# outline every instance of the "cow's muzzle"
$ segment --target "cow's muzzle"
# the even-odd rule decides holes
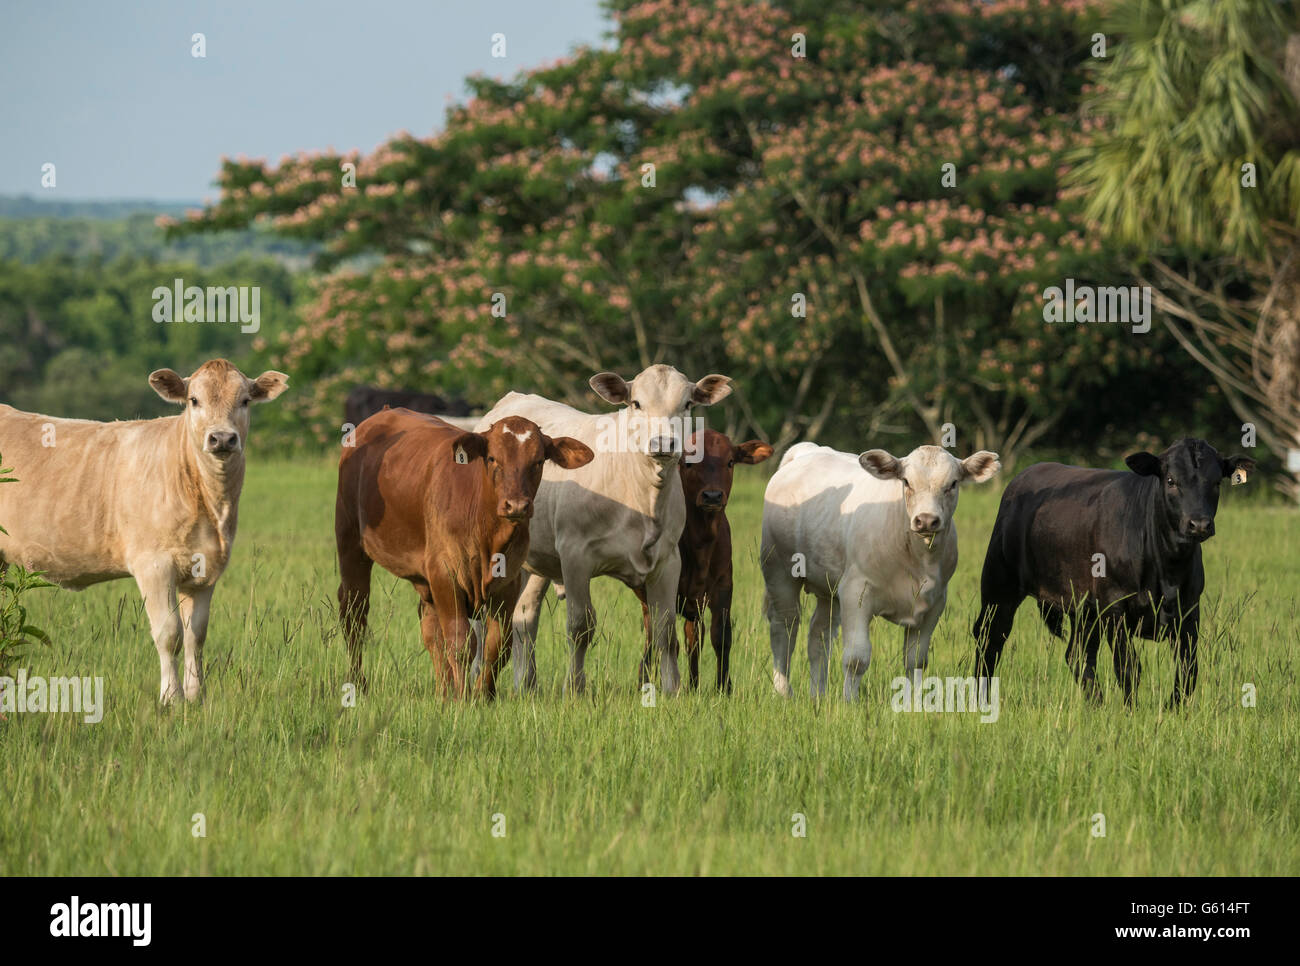
[[[519,499],[508,499],[503,502],[499,516],[512,521],[520,521],[532,518],[533,504],[531,499],[521,498]]]
[[[700,492],[696,502],[698,508],[710,511],[716,511],[724,509],[726,502],[725,495],[722,490],[706,490]]]
[[[240,450],[240,440],[238,432],[213,430],[206,434],[204,444],[204,451],[217,457],[224,458],[237,454]]]
[[[649,439],[647,447],[647,455],[654,459],[664,462],[674,461],[682,455],[681,441],[672,436],[660,436]]]
[[[914,516],[911,522],[911,528],[914,533],[925,541],[927,550],[932,550],[936,539],[942,531],[944,526],[943,521],[938,515],[925,513]]]
[[[1212,517],[1196,517],[1188,520],[1184,527],[1184,532],[1187,537],[1197,542],[1202,542],[1213,536],[1215,532],[1215,524]]]

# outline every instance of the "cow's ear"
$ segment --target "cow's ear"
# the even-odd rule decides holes
[[[732,393],[731,381],[729,377],[718,374],[709,374],[696,382],[692,391],[692,403],[696,405],[712,405],[719,402]]]
[[[1159,476],[1162,472],[1160,458],[1148,452],[1139,452],[1126,457],[1125,463],[1135,474],[1146,476]]]
[[[749,464],[761,463],[773,455],[774,450],[770,445],[758,440],[750,440],[736,447],[735,452],[735,457],[738,462]]]
[[[561,437],[551,438],[545,437],[545,458],[565,469],[576,469],[586,465],[594,459],[594,452],[585,444],[578,440],[571,437]]]
[[[151,373],[149,377],[149,384],[161,398],[168,402],[179,404],[185,404],[188,398],[187,381],[174,371],[170,369],[160,369]]]
[[[1230,477],[1233,485],[1247,482],[1249,475],[1255,471],[1256,461],[1250,457],[1238,455],[1221,460],[1222,468],[1222,475],[1226,478]]]
[[[461,464],[467,464],[475,460],[482,460],[487,454],[488,446],[486,437],[482,434],[471,432],[465,432],[456,437],[452,444],[452,450],[455,462]]]
[[[288,376],[280,371],[268,370],[253,380],[250,389],[250,397],[255,402],[265,402],[275,399],[288,388]]]
[[[859,462],[863,469],[871,475],[881,480],[891,480],[900,478],[902,470],[901,461],[894,457],[886,451],[879,449],[874,449],[862,453],[859,457]]]
[[[987,451],[979,451],[962,461],[962,479],[966,482],[984,482],[1000,471],[1001,467],[998,454]]]
[[[630,393],[627,383],[617,374],[610,372],[601,372],[591,377],[589,384],[594,391],[605,400],[614,404],[622,404],[628,401]]]

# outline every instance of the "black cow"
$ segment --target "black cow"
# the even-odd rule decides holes
[[[1064,616],[1072,618],[1066,660],[1090,701],[1101,702],[1094,670],[1102,633],[1110,637],[1116,676],[1131,707],[1141,667],[1131,638],[1170,639],[1176,654],[1175,687],[1168,706],[1175,707],[1196,688],[1199,602],[1204,585],[1201,544],[1213,534],[1221,481],[1243,482],[1256,463],[1243,455],[1225,459],[1202,439],[1182,439],[1158,456],[1143,451],[1125,459],[1132,472],[1090,469],[1047,463],[1031,466],[1011,481],[1003,495],[985,559],[981,583],[981,608],[973,629],[976,641],[975,675],[984,680],[994,673],[1018,606],[1026,596],[1035,598],[1050,632],[1061,638]]]
[[[441,416],[446,415],[462,417],[471,415],[469,403],[459,399],[449,400],[435,394],[408,390],[391,390],[368,386],[358,386],[350,391],[345,401],[345,421],[355,427],[370,416],[380,411],[386,406],[393,408],[405,408],[418,412]]]

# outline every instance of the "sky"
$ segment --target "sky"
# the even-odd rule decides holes
[[[217,196],[212,184],[223,156],[278,159],[308,149],[370,150],[401,129],[423,136],[440,128],[448,102],[465,98],[464,77],[477,72],[504,78],[564,56],[578,45],[604,45],[609,25],[594,0],[133,0],[3,0],[0,23],[0,194],[83,200],[119,199],[196,202]],[[207,57],[193,57],[191,36],[204,33]],[[504,33],[506,58],[492,57],[492,36]],[[55,187],[42,188],[42,165],[55,164]]]

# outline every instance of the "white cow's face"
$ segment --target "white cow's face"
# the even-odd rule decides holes
[[[867,472],[879,479],[901,481],[904,505],[910,532],[932,547],[936,537],[949,527],[957,506],[959,485],[965,482],[981,482],[992,477],[1001,467],[997,454],[982,450],[963,460],[958,460],[941,447],[926,445],[917,448],[900,460],[883,450],[876,449],[862,453],[858,461]]]
[[[169,369],[157,370],[149,376],[150,384],[163,400],[184,406],[185,425],[194,451],[219,463],[241,456],[249,429],[251,404],[275,399],[287,388],[288,376],[276,371],[266,371],[255,380],[249,380],[232,363],[219,359],[207,362],[186,379]]]
[[[673,367],[661,364],[649,367],[629,383],[614,373],[605,372],[592,376],[590,386],[608,402],[625,405],[626,441],[628,446],[665,464],[677,462],[682,456],[684,439],[689,435],[688,419],[692,406],[713,405],[731,393],[730,377],[711,374],[694,383]]]

